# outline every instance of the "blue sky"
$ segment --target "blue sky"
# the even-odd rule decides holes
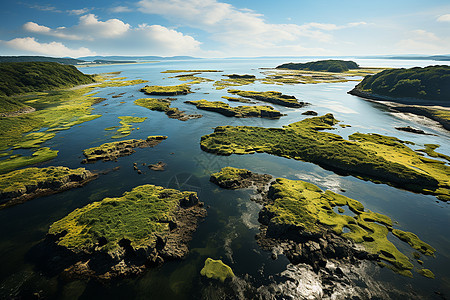
[[[157,55],[161,56],[188,55],[200,57],[263,56],[332,56],[418,54],[450,54],[450,2],[446,0],[419,1],[415,0],[342,1],[308,0],[280,0],[276,1],[256,0],[239,1],[235,0],[150,0],[128,1],[5,1],[0,12],[0,55],[42,55],[64,57],[77,57],[93,55]]]

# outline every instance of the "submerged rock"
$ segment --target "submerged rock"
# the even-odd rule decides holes
[[[167,164],[161,161],[157,162],[159,163],[154,164],[150,164],[149,163],[148,168],[154,171],[164,171]]]

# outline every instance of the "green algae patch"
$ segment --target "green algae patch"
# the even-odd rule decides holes
[[[55,193],[83,185],[97,176],[84,168],[72,169],[60,166],[58,167],[34,168],[28,168],[12,171],[8,173],[0,175],[0,208],[23,202],[36,197]]]
[[[191,93],[190,87],[186,84],[180,84],[182,85],[170,86],[147,86],[143,87],[140,91],[143,92],[148,95],[155,95],[168,96],[185,95],[189,93]]]
[[[130,155],[135,152],[134,148],[154,147],[167,138],[167,136],[149,136],[146,140],[140,139],[136,139],[120,141],[117,142],[105,143],[99,146],[90,148],[83,150],[83,155],[87,158],[82,161],[82,163],[91,163],[95,162],[99,160],[108,161],[115,160],[119,157]]]
[[[278,236],[289,230],[300,231],[304,236],[321,235],[329,231],[362,245],[369,253],[374,254],[387,263],[390,268],[399,273],[408,276],[413,266],[408,257],[397,249],[388,239],[388,235],[392,228],[392,220],[387,216],[374,212],[365,210],[363,205],[358,201],[335,193],[328,190],[324,192],[313,184],[302,181],[279,178],[269,188],[269,197],[272,201],[265,205],[259,219],[265,219],[268,226],[267,232],[273,235]],[[332,209],[336,206],[340,208],[346,208],[356,213],[354,217],[337,213]],[[408,236],[413,236],[418,239],[411,246],[416,249],[415,245],[424,243],[412,233],[401,231]],[[343,228],[349,228],[349,232],[343,233]],[[435,251],[430,245],[429,251]]]
[[[214,133],[202,137],[200,142],[202,150],[220,155],[264,153],[315,163],[327,169],[369,180],[386,183],[412,191],[428,194],[432,194],[445,201],[450,199],[450,167],[437,160],[426,159],[408,147],[401,141],[393,137],[389,137],[376,134],[366,134],[356,133],[349,136],[350,140],[346,140],[334,133],[322,131],[328,129],[333,129],[337,121],[331,113],[323,116],[310,118],[279,128],[267,128],[244,126],[220,126],[215,128]]]
[[[417,271],[419,274],[425,277],[432,279],[436,278],[435,277],[434,273],[428,269],[421,269]]]
[[[426,149],[420,149],[416,151],[418,151],[426,153],[428,156],[432,157],[445,159],[448,161],[450,161],[450,156],[440,153],[439,153],[434,150],[440,147],[440,145],[434,144],[424,144],[425,148]]]
[[[407,243],[413,248],[417,250],[426,255],[430,256],[434,255],[435,250],[436,251],[433,247],[422,241],[413,233],[409,232],[405,232],[401,230],[397,229],[393,229],[392,231],[393,235],[394,235],[403,241]]]
[[[11,171],[18,168],[47,161],[53,159],[57,157],[58,150],[52,150],[48,147],[40,148],[33,152],[31,156],[12,155],[8,158],[0,160],[0,174]]]
[[[200,272],[201,275],[210,278],[214,279],[219,280],[223,282],[228,278],[232,279],[235,276],[231,268],[220,260],[214,260],[210,258],[207,258],[205,262],[204,266]]]
[[[116,130],[116,134],[111,137],[114,138],[120,138],[125,137],[131,134],[132,131],[136,129],[137,128],[133,128],[132,124],[140,123],[144,122],[147,118],[148,117],[141,117],[123,116],[119,116],[121,117],[117,117],[122,121],[119,122],[121,126]]]
[[[158,111],[165,112],[168,117],[173,119],[177,119],[181,121],[186,121],[190,119],[199,118],[203,115],[188,115],[181,111],[177,108],[171,107],[171,102],[175,99],[171,98],[162,99],[148,98],[142,98],[134,101],[135,104],[146,108],[154,111]]]
[[[216,112],[229,117],[234,117],[241,118],[250,117],[275,118],[279,118],[284,115],[277,110],[270,106],[242,106],[232,107],[225,103],[220,101],[196,100],[198,101],[186,101],[186,103],[193,104],[199,109]]]
[[[247,91],[231,89],[227,91],[229,93],[238,95],[242,97],[255,99],[256,100],[277,104],[282,106],[299,108],[304,106],[307,104],[304,102],[299,102],[295,96],[285,95],[279,92],[273,91],[260,92],[252,91]]]

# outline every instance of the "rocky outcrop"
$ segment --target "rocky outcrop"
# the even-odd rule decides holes
[[[428,135],[434,135],[432,134],[427,133],[422,130],[414,128],[410,126],[405,126],[407,127],[395,127],[396,130],[408,132],[417,134]]]
[[[99,160],[108,161],[115,160],[120,157],[130,155],[135,152],[134,148],[138,148],[153,147],[159,144],[163,140],[167,139],[167,136],[149,136],[146,140],[140,139],[135,139],[116,142],[102,144],[102,145],[84,150],[83,153],[86,158],[81,163],[93,163]]]
[[[159,163],[153,164],[149,164],[148,167],[150,170],[157,171],[164,171],[167,164],[161,161],[157,162]]]
[[[45,168],[28,168],[14,171],[0,175],[0,209],[17,204],[22,203],[35,198],[65,191],[73,188],[80,187],[84,185],[97,177],[97,175],[83,168],[75,169],[70,169],[66,167],[49,167]]]
[[[210,181],[219,186],[226,189],[238,189],[252,187],[257,187],[260,191],[265,186],[272,180],[272,176],[267,174],[257,174],[245,169],[240,169],[229,167],[224,167],[220,172],[211,174]]]
[[[315,116],[319,115],[318,114],[317,112],[310,110],[307,111],[302,113],[302,115]]]
[[[75,211],[52,225],[44,242],[45,255],[43,254],[42,260],[48,260],[48,263],[42,262],[48,268],[52,269],[50,261],[55,261],[58,257],[59,263],[55,265],[57,274],[60,273],[63,277],[73,279],[94,279],[105,282],[114,279],[137,276],[149,268],[159,266],[166,261],[183,258],[189,251],[188,244],[200,220],[206,216],[206,211],[194,192],[185,192],[148,185],[138,187],[118,198],[106,198],[98,203],[93,203]],[[110,228],[106,231],[100,223],[102,218],[109,218],[110,222],[104,223]],[[131,214],[127,215],[126,210],[121,209],[122,204],[124,209],[139,210],[142,214]],[[88,230],[77,231],[76,227],[81,225],[87,226]]]

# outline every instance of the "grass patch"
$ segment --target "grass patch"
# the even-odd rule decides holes
[[[279,92],[273,91],[259,92],[230,89],[227,93],[236,94],[242,97],[249,98],[280,105],[288,107],[295,107],[297,108],[305,106],[307,104],[304,102],[299,102],[295,96],[285,95]]]
[[[146,86],[144,87],[139,91],[143,92],[148,95],[157,95],[166,96],[185,95],[191,92],[190,87],[186,84],[181,84],[183,85],[169,86]]]
[[[200,100],[196,101],[186,101],[186,103],[193,104],[199,109],[216,112],[229,117],[245,118],[246,117],[256,117],[269,118],[274,119],[283,116],[279,111],[270,106],[242,106],[232,107],[225,103],[220,101],[215,101]]]
[[[111,137],[114,138],[120,138],[125,137],[131,134],[132,131],[136,129],[137,128],[133,128],[132,124],[140,123],[144,122],[147,118],[148,117],[139,117],[125,116],[124,116],[117,117],[121,120],[119,122],[121,126],[116,130],[116,134]]]

